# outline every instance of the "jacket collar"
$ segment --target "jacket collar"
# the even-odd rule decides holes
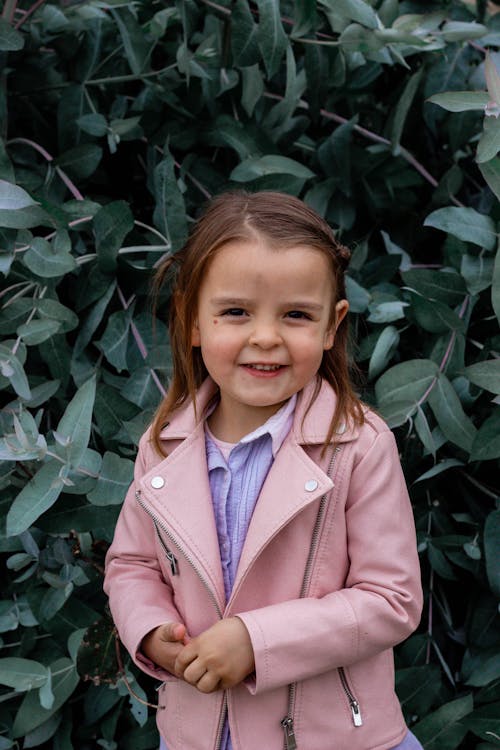
[[[336,406],[337,398],[335,393],[329,384],[323,381],[319,384],[317,379],[312,379],[298,395],[293,424],[291,431],[297,443],[303,445],[309,445],[322,444],[328,432],[329,425]],[[165,440],[185,439],[194,431],[203,419],[217,393],[217,385],[208,377],[202,384],[197,393],[196,402],[196,412],[191,402],[180,407],[174,414],[171,420],[160,433],[160,437]],[[342,424],[336,435],[335,442],[340,443],[351,441],[358,436],[358,428],[351,424]]]

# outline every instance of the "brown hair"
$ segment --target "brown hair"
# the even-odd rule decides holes
[[[255,240],[256,236],[264,238],[271,246],[282,249],[293,246],[305,246],[317,249],[328,257],[335,284],[335,290],[332,307],[332,323],[335,315],[335,304],[346,297],[344,273],[350,258],[350,252],[336,240],[332,230],[325,220],[298,198],[283,193],[263,191],[251,194],[242,191],[223,193],[210,201],[182,250],[165,260],[158,269],[153,281],[153,296],[156,301],[166,278],[174,274],[172,295],[170,305],[169,327],[173,362],[173,375],[167,395],[158,408],[152,424],[152,440],[159,453],[163,455],[160,433],[172,412],[189,399],[194,403],[196,391],[208,374],[203,362],[200,349],[191,345],[192,329],[196,319],[198,294],[209,265],[219,249],[230,242]],[[334,347],[324,352],[318,375],[317,395],[322,377],[332,386],[337,395],[337,406],[332,418],[325,444],[329,444],[340,422],[349,418],[359,425],[364,421],[362,405],[353,390],[349,374],[347,317],[337,328]]]

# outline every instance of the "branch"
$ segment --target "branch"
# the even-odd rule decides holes
[[[36,2],[25,12],[23,16],[15,25],[15,29],[19,29],[26,21],[46,0],[36,0]]]

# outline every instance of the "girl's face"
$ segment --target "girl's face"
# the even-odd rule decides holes
[[[214,434],[221,439],[235,442],[266,421],[289,398],[304,387],[318,373],[324,350],[333,347],[335,331],[349,308],[346,299],[336,303],[335,323],[331,323],[334,283],[328,260],[320,250],[305,246],[277,249],[270,248],[263,239],[257,238],[251,241],[233,242],[222,247],[211,262],[199,292],[197,315],[192,332],[192,346],[200,347],[205,366],[220,390],[220,402],[209,421]]]

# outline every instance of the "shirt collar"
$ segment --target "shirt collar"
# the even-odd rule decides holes
[[[248,444],[257,440],[263,436],[268,434],[271,438],[272,448],[272,456],[274,458],[290,430],[293,423],[293,417],[297,399],[297,395],[295,393],[282,407],[263,424],[250,433],[244,436],[236,445]],[[207,448],[207,457],[209,465],[209,470],[220,466],[224,466],[222,455],[205,429]],[[212,412],[216,405],[213,405],[211,409],[207,412],[206,418]]]

